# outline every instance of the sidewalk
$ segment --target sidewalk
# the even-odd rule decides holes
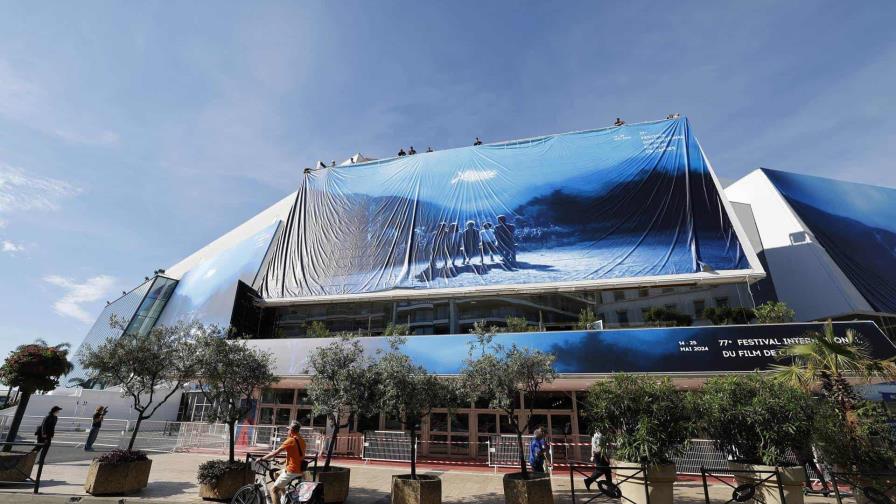
[[[92,497],[85,494],[83,488],[90,460],[47,464],[39,495],[33,496],[30,488],[0,487],[0,503],[66,504],[76,502],[80,504],[103,503],[177,504],[209,502],[199,499],[195,472],[202,461],[221,457],[217,455],[177,453],[152,455],[153,464],[149,486],[138,495],[121,497]],[[443,503],[469,503],[504,504],[502,474],[478,468],[420,465],[417,470],[422,474],[434,474],[442,477]],[[408,473],[409,469],[405,464],[365,464],[357,460],[339,460],[338,465],[352,467],[350,492],[348,502],[352,504],[388,504],[392,474]],[[681,481],[676,484],[675,502],[683,504],[705,504],[701,481]],[[571,503],[568,472],[555,473],[552,483],[557,504]],[[731,497],[731,488],[718,484],[711,487],[712,502],[727,502]],[[586,495],[581,477],[576,477],[575,482],[578,502],[583,502]],[[806,504],[835,503],[834,498],[807,497]],[[843,502],[854,502],[850,499]]]

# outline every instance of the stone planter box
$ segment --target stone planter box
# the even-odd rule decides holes
[[[391,504],[441,504],[441,480],[437,476],[427,475],[417,475],[416,479],[412,479],[410,474],[392,476]]]
[[[784,495],[784,502],[781,501],[779,490],[774,478],[757,486],[755,492],[759,499],[753,499],[744,501],[748,504],[753,504],[757,502],[763,502],[767,504],[804,504],[804,498],[803,490],[806,473],[802,467],[777,467]],[[728,468],[735,470],[768,471],[775,471],[775,466],[741,463],[731,461]],[[736,485],[751,484],[770,476],[770,474],[735,474]]]
[[[117,464],[103,463],[93,460],[89,468],[87,478],[84,487],[86,493],[93,495],[108,495],[129,494],[139,491],[147,486],[152,462],[151,460],[139,461]]]
[[[0,471],[0,481],[18,482],[26,480],[30,475],[39,453],[34,451],[26,452],[14,451],[8,452],[0,452],[0,467],[7,468]]]
[[[640,472],[641,464],[618,461],[613,460],[610,465],[617,467],[616,471],[619,480],[627,479],[619,485],[620,491],[625,499],[635,504],[647,504],[647,492],[649,492],[649,504],[673,504],[674,483],[677,478],[675,464],[667,464],[647,467],[646,482],[647,489],[645,493],[645,474]]]
[[[544,473],[530,473],[529,474],[530,479],[523,479],[523,473],[514,473],[506,474],[503,479],[503,484],[506,504],[554,504],[550,477]]]
[[[234,496],[238,489],[247,484],[253,483],[255,475],[248,467],[231,469],[226,472],[213,484],[200,483],[199,490],[199,495],[202,499],[209,500],[225,500],[229,501]]]
[[[350,468],[335,466],[330,466],[325,472],[322,467],[318,467],[316,471],[316,481],[323,483],[324,502],[329,504],[342,503],[346,501],[348,496],[350,485]]]

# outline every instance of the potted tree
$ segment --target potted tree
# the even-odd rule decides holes
[[[20,345],[8,356],[0,369],[0,381],[11,387],[19,387],[19,401],[6,437],[6,443],[15,442],[31,395],[38,391],[42,392],[51,391],[58,386],[60,377],[69,372],[73,366],[68,359],[69,344],[50,346],[43,340],[38,340],[31,344]],[[29,477],[36,459],[37,453],[29,450],[14,451],[11,444],[5,444],[0,455],[0,463],[6,470],[0,471],[0,481],[23,481]]]
[[[416,469],[416,437],[421,423],[431,412],[435,406],[445,404],[450,407],[453,400],[452,388],[447,379],[440,379],[430,374],[421,366],[415,365],[408,356],[399,350],[405,339],[403,337],[391,337],[390,342],[391,350],[380,357],[375,366],[376,374],[376,392],[377,402],[382,411],[402,420],[403,427],[409,433],[410,443],[410,474],[395,475],[392,479],[391,503],[396,504],[441,504],[441,479],[434,475],[418,475]]]
[[[717,449],[728,455],[730,468],[739,471],[778,471],[787,504],[799,504],[803,502],[802,489],[805,477],[803,466],[794,466],[786,459],[788,451],[801,447],[812,437],[812,399],[798,389],[756,373],[744,376],[730,376],[711,378],[703,387],[698,403],[698,416],[702,421],[701,427],[715,443]],[[754,490],[763,494],[762,500],[767,504],[782,503],[776,483],[772,479]],[[752,484],[769,476],[762,473],[736,473],[735,478],[741,484]]]
[[[827,462],[833,464],[838,472],[861,473],[876,473],[892,470],[896,445],[896,436],[886,422],[886,416],[877,405],[860,399],[847,378],[853,376],[868,382],[871,378],[896,379],[896,364],[890,360],[880,360],[872,358],[859,333],[849,328],[839,338],[829,320],[821,331],[812,331],[806,334],[807,342],[786,347],[779,355],[784,364],[776,366],[774,377],[778,382],[801,388],[807,395],[819,390],[822,398],[816,409],[815,428],[816,444]],[[875,481],[871,478],[854,491],[859,502],[866,500],[865,487],[890,487],[890,482]]]
[[[128,398],[137,414],[137,418],[126,451],[132,452],[142,422],[150,417],[188,381],[195,377],[195,361],[192,335],[196,324],[183,323],[172,326],[158,326],[147,332],[129,332],[122,321],[113,316],[110,321],[111,326],[122,331],[119,337],[110,337],[96,347],[88,346],[81,351],[81,364],[100,380],[120,387],[122,397]],[[90,466],[85,484],[85,492],[96,495],[131,493],[144,488],[148,483],[152,460],[143,457],[123,455],[106,459],[102,457],[94,459]]]
[[[196,327],[198,336],[195,341],[196,355],[196,381],[207,402],[213,406],[209,413],[208,422],[224,422],[228,427],[228,460],[212,460],[202,463],[198,468],[199,494],[204,499],[231,499],[240,487],[253,481],[254,475],[248,465],[235,459],[235,424],[245,418],[251,410],[251,402],[256,391],[267,388],[277,380],[272,370],[272,355],[249,347],[244,340],[233,338],[233,332],[214,325]]]
[[[460,385],[469,401],[488,400],[490,408],[499,410],[507,415],[517,438],[520,472],[505,475],[503,481],[506,503],[511,504],[537,504],[554,503],[550,479],[546,473],[534,473],[528,470],[522,436],[532,430],[534,418],[533,412],[536,395],[544,385],[553,381],[557,375],[553,367],[555,357],[551,354],[514,345],[508,346],[493,342],[496,328],[477,323],[472,331],[476,337],[470,348],[470,353],[460,374]],[[528,410],[527,421],[521,422],[518,415],[520,407],[519,400],[521,395]]]
[[[673,485],[676,479],[676,468],[672,458],[683,453],[685,445],[693,433],[691,413],[684,393],[677,390],[668,378],[654,379],[644,376],[616,374],[608,381],[595,383],[588,391],[585,407],[593,429],[601,433],[603,442],[614,446],[612,466],[626,468],[617,470],[625,481],[619,485],[625,498],[637,504],[646,504],[645,483],[649,494],[649,503],[654,504],[671,504],[673,500]],[[646,474],[640,472],[642,467],[647,467]]]
[[[367,415],[376,412],[373,396],[373,361],[365,354],[358,337],[351,334],[343,334],[331,343],[317,348],[308,354],[308,368],[306,372],[312,376],[307,390],[309,399],[313,406],[313,415],[325,415],[330,434],[323,466],[317,469],[315,477],[324,484],[324,500],[329,503],[346,501],[350,485],[350,468],[331,465],[332,459],[340,428],[348,428],[352,415],[360,414]]]

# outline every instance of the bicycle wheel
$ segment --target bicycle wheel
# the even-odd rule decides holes
[[[262,488],[255,484],[251,484],[243,486],[239,489],[231,500],[231,504],[266,504],[266,499]]]

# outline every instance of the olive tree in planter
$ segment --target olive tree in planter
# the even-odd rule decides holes
[[[812,438],[813,406],[811,398],[798,388],[786,385],[756,373],[751,375],[718,377],[708,380],[701,391],[697,407],[702,429],[715,443],[717,448],[729,456],[731,469],[750,471],[771,471],[778,468],[787,504],[799,504],[803,502],[802,488],[806,471],[800,466],[793,466],[786,458],[788,451],[804,446],[807,440]],[[781,503],[777,486],[769,482],[756,490],[762,492],[766,503]],[[735,474],[738,483],[750,483],[767,475]]]
[[[409,433],[410,447],[410,475],[393,475],[391,501],[395,504],[439,504],[441,500],[441,481],[438,476],[428,475],[418,475],[416,469],[416,439],[421,422],[438,406],[453,406],[453,387],[450,381],[431,375],[421,366],[414,364],[410,358],[400,350],[405,340],[403,337],[392,337],[390,341],[391,350],[380,357],[375,366],[376,376],[376,392],[377,402],[382,411],[396,418],[401,418],[404,429]]]
[[[126,451],[132,451],[142,422],[150,417],[187,382],[195,377],[196,358],[192,339],[196,325],[183,323],[170,326],[158,326],[147,332],[127,332],[125,323],[113,316],[109,322],[112,327],[123,332],[119,337],[110,337],[96,347],[88,346],[80,351],[81,364],[100,380],[120,387],[122,397],[129,399],[137,417]],[[121,456],[107,462],[100,462],[97,458],[92,462],[85,485],[85,492],[93,494],[118,493],[130,493],[146,486],[152,460],[134,460],[130,457]],[[122,470],[113,473],[126,479],[120,480],[97,482],[104,479],[100,465],[135,465],[127,471]],[[135,483],[143,483],[139,488]]]
[[[343,334],[331,343],[316,348],[309,353],[307,373],[311,375],[310,383],[307,389],[309,401],[313,404],[313,414],[326,416],[330,435],[324,463],[315,476],[324,484],[324,502],[344,502],[348,495],[350,483],[350,468],[332,466],[331,462],[340,429],[348,427],[352,415],[369,415],[377,412],[373,395],[374,383],[373,360],[366,355],[358,337],[351,334]]]
[[[545,473],[533,473],[528,470],[522,436],[533,429],[535,397],[545,384],[551,383],[557,376],[553,366],[556,357],[552,354],[513,345],[509,346],[494,342],[496,328],[477,323],[473,331],[476,340],[470,345],[470,353],[460,374],[460,384],[466,398],[471,401],[488,400],[489,408],[499,410],[508,416],[517,438],[520,472],[505,475],[503,480],[506,503],[554,503],[550,480]],[[527,422],[522,423],[519,418],[520,408],[519,401],[521,395],[528,410]]]
[[[668,378],[659,379],[622,374],[616,374],[608,381],[595,383],[590,389],[586,398],[585,408],[592,427],[602,435],[604,443],[614,446],[612,466],[626,468],[617,470],[626,481],[619,485],[626,499],[638,504],[646,503],[645,483],[650,496],[648,501],[652,504],[671,504],[673,500],[673,485],[676,479],[676,468],[672,458],[681,454],[694,431],[692,424],[693,419],[685,393],[677,390]],[[642,465],[647,467],[647,474],[640,473]]]
[[[256,392],[270,387],[276,380],[272,367],[272,355],[248,346],[244,340],[232,337],[234,333],[214,325],[194,327],[196,356],[196,381],[200,390],[212,408],[209,412],[208,422],[223,422],[229,427],[228,460],[211,460],[201,464],[198,471],[200,497],[215,499],[230,499],[242,485],[253,482],[254,475],[247,464],[235,460],[235,425],[245,419],[251,410],[251,402]]]
[[[72,366],[68,359],[69,344],[50,346],[40,339],[33,343],[19,346],[8,356],[0,369],[0,381],[11,387],[19,387],[19,401],[6,437],[6,442],[11,443],[16,441],[19,429],[31,395],[38,391],[43,392],[54,390],[59,385],[59,378],[70,371]],[[13,445],[5,444],[0,455],[3,467],[10,469],[2,471],[1,481],[23,481],[31,472],[37,456],[36,452],[20,450],[12,451]]]

